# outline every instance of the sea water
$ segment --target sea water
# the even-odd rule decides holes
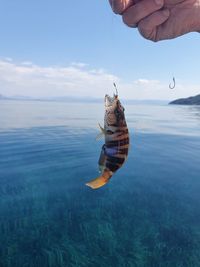
[[[96,191],[85,186],[86,182],[98,176],[98,159],[103,141],[94,141],[98,133],[97,122],[103,123],[104,110],[103,103],[74,103],[27,101],[8,101],[0,100],[0,267],[80,267],[196,267],[200,266],[200,106],[148,105],[125,105],[126,117],[130,132],[131,145],[127,162],[113,177],[107,185]]]

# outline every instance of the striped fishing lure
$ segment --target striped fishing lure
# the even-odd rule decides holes
[[[93,189],[96,189],[101,187],[106,184],[117,170],[123,165],[126,160],[128,155],[129,145],[129,134],[126,122],[124,113],[124,109],[120,102],[118,98],[118,94],[114,94],[113,98],[107,95],[105,97],[105,111],[104,124],[104,128],[99,125],[101,130],[105,137],[105,143],[102,147],[99,160],[99,168],[101,175],[97,178],[85,184]]]

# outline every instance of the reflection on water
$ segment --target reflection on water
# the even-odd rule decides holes
[[[95,141],[97,121],[102,121],[103,110],[101,105],[91,104],[45,103],[2,101],[0,105],[0,232],[0,266],[5,267],[72,267],[76,266],[99,267],[115,266],[124,267],[182,267],[199,266],[200,258],[200,194],[200,166],[199,109],[195,107],[161,106],[126,106],[127,120],[131,129],[131,149],[127,163],[116,174],[107,186],[95,191],[85,186],[85,182],[98,176],[97,163],[101,144]]]
[[[76,103],[60,102],[21,101],[20,101],[0,101],[0,130],[4,130],[11,129],[20,128],[52,126],[57,126],[86,127],[91,126],[93,127],[97,125],[97,121],[102,119],[102,115],[104,111],[103,102],[101,106],[101,104]]]
[[[172,134],[185,135],[194,135],[199,136],[200,126],[199,120],[200,114],[200,107],[182,106],[171,105],[165,106],[166,105],[160,106],[150,106],[132,106],[128,107],[128,119],[130,126],[134,127],[137,131],[142,132],[151,132]]]
[[[192,119],[196,119],[200,120],[200,106],[189,106],[187,107],[189,112],[188,113],[189,117]]]
[[[77,103],[47,102],[25,101],[0,101],[0,131],[4,131],[13,129],[50,126],[65,126],[82,128],[83,127],[97,129],[97,123],[103,121],[104,105],[102,100],[102,104],[98,103]],[[200,107],[196,106],[158,105],[126,105],[126,115],[129,126],[134,128],[138,132],[158,133],[199,136],[200,128],[199,118],[200,116]]]

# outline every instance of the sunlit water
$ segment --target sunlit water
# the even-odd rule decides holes
[[[109,184],[95,191],[85,186],[87,181],[98,176],[97,164],[102,142],[96,142],[95,138],[98,133],[97,122],[103,122],[104,113],[103,104],[45,102],[17,101],[0,101],[0,267],[113,267],[196,267],[200,266],[200,137],[200,108],[183,106],[125,105],[127,121],[131,136],[131,146],[127,163],[114,175]]]

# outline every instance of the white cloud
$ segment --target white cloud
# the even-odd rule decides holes
[[[8,57],[5,57],[4,60],[10,62],[12,62],[12,58]]]
[[[184,86],[181,81],[177,80],[175,89],[171,90],[168,88],[169,84],[158,80],[149,80],[145,78],[140,78],[128,83],[123,82],[120,78],[113,74],[112,74],[101,68],[97,69],[89,68],[88,64],[80,63],[75,63],[65,67],[53,66],[43,67],[28,61],[23,62],[19,64],[9,60],[0,60],[0,94],[9,96],[12,95],[22,95],[38,97],[67,96],[80,96],[103,97],[106,93],[111,94],[115,91],[113,85],[113,81],[117,84],[120,97],[130,99],[174,99],[180,97],[186,97],[190,95],[194,95],[200,93],[200,85],[191,85]]]
[[[143,78],[139,79],[133,82],[136,84],[144,86],[149,85],[154,86],[152,85],[156,85],[160,83],[158,80],[154,80],[142,79]]]
[[[30,62],[22,62],[21,64],[17,64],[13,62],[9,62],[5,60],[0,60],[0,93],[7,95],[14,95],[41,96],[65,96],[69,95],[74,96],[84,96],[101,97],[105,92],[108,86],[112,85],[112,81],[118,81],[117,77],[102,70],[87,70],[77,67],[70,65],[66,67],[53,66],[43,67],[34,64]]]
[[[83,68],[87,66],[88,66],[88,64],[80,62],[72,62],[71,65],[78,68]]]
[[[30,66],[34,64],[30,61],[24,61],[20,64],[28,66]]]

